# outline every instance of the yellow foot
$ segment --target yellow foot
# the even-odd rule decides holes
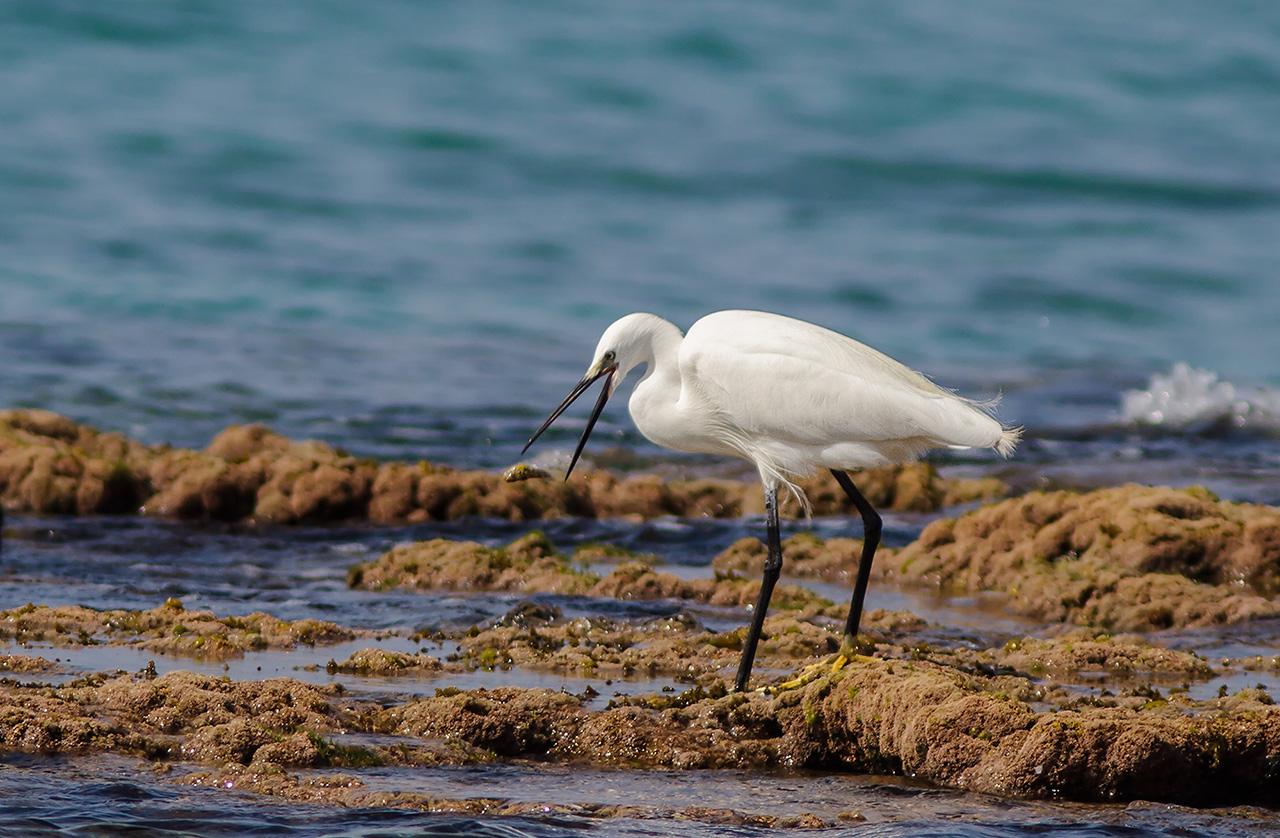
[[[875,660],[869,657],[850,652],[840,652],[830,658],[805,667],[799,671],[795,677],[782,683],[761,688],[761,691],[772,693],[801,687],[824,675],[833,675],[841,670],[850,663],[865,663]]]

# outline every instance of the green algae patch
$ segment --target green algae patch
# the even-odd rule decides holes
[[[914,543],[878,558],[875,573],[883,578],[960,592],[1005,591],[1012,611],[1042,619],[1128,631],[1229,624],[1280,614],[1280,608],[1272,599],[1280,589],[1280,511],[1271,507],[1220,501],[1205,490],[1129,485],[1086,493],[1036,492],[929,524]]]
[[[0,612],[0,639],[23,643],[38,642],[60,645],[100,645],[130,646],[162,653],[212,658],[235,657],[245,652],[339,643],[375,633],[349,630],[332,623],[313,619],[284,621],[260,612],[244,616],[217,617],[211,611],[188,611],[175,599],[170,599],[164,605],[148,610],[100,610],[79,606],[25,606]]]
[[[11,510],[41,514],[145,514],[184,519],[249,520],[282,524],[365,519],[389,524],[479,516],[521,521],[568,517],[648,519],[667,515],[726,518],[764,511],[759,484],[719,479],[664,480],[654,475],[620,477],[604,471],[588,471],[573,481],[526,480],[512,484],[496,473],[459,470],[433,463],[377,463],[316,441],[292,441],[259,424],[227,427],[203,450],[148,446],[117,433],[103,433],[52,412],[40,410],[0,410],[0,503]],[[1009,488],[995,479],[947,480],[930,465],[917,463],[854,474],[854,482],[877,508],[904,511],[932,511],[945,506],[1007,496]],[[801,482],[816,514],[852,514],[850,502],[831,480],[812,479]]]

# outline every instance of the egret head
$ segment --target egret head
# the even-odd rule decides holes
[[[607,379],[575,450],[566,474],[566,480],[576,464],[594,427],[612,392],[612,380],[618,369],[616,350],[607,350],[598,353],[595,360],[583,378],[535,432],[522,450],[522,455],[553,422],[580,396],[596,381],[602,377]]]
[[[608,400],[632,368],[651,359],[651,321],[665,322],[650,314],[630,314],[616,321],[604,332],[597,346],[592,364],[583,378],[535,432],[522,451],[522,455],[563,412],[597,380],[604,377],[605,383],[576,448],[566,474],[566,480],[576,464],[594,427]]]

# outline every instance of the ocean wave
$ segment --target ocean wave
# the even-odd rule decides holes
[[[1216,372],[1195,368],[1179,361],[1168,374],[1153,374],[1146,390],[1131,390],[1122,392],[1120,418],[1123,423],[1169,427],[1196,432],[1236,429],[1272,434],[1280,432],[1280,390],[1274,388],[1241,386],[1220,379]]]

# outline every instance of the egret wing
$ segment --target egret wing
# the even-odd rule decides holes
[[[909,440],[916,449],[942,445],[994,446],[1002,434],[999,424],[976,405],[940,387],[900,363],[853,339],[805,322],[761,312],[721,312],[698,321],[687,334],[680,350],[680,369],[686,393],[683,398],[700,402],[724,424],[753,439],[820,448],[846,443],[884,443]]]

